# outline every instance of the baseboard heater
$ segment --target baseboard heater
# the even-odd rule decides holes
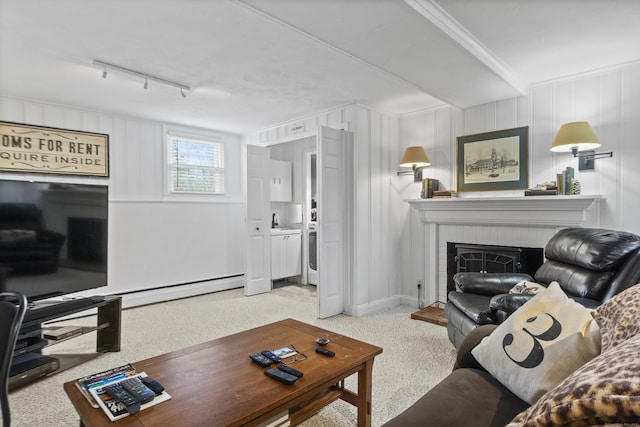
[[[182,298],[186,298],[209,293],[239,288],[244,286],[244,274],[238,274],[210,279],[206,279],[178,284],[166,285],[156,287],[111,294],[109,295],[118,295],[122,297],[122,308],[130,308]],[[98,309],[90,309],[79,314],[63,317],[47,323],[52,324],[58,322],[95,315]]]
[[[169,285],[117,293],[117,294],[123,298],[123,308],[127,308],[194,296],[214,292],[232,289],[244,286],[244,274],[233,275]]]

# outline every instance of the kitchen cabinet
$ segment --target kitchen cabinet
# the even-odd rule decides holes
[[[270,185],[270,200],[273,202],[292,202],[292,162],[275,160],[270,160],[270,170],[271,174]]]
[[[272,230],[271,241],[271,279],[273,280],[300,275],[301,271],[301,230]]]

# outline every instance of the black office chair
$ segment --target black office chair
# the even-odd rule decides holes
[[[10,427],[11,421],[8,396],[8,382],[12,358],[20,328],[27,308],[27,300],[25,296],[19,293],[11,291],[0,292],[0,354],[2,358],[0,368],[0,379],[1,383],[0,392],[0,404],[2,412],[3,427]]]

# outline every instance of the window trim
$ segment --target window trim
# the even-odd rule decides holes
[[[228,141],[224,134],[199,129],[189,128],[172,125],[163,125],[163,194],[169,198],[183,198],[191,196],[201,198],[216,198],[225,197],[227,192],[227,183],[228,175],[227,170],[228,158]],[[208,192],[186,191],[173,191],[171,182],[172,166],[170,165],[169,146],[171,137],[181,137],[198,141],[216,143],[221,144],[224,152],[224,188],[223,192]]]

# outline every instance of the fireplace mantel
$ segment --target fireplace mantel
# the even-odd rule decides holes
[[[406,201],[418,212],[420,220],[425,223],[445,224],[498,225],[507,226],[552,227],[582,226],[586,223],[595,222],[587,217],[593,205],[598,203],[604,197],[599,195],[578,195],[574,196],[543,196],[491,198],[416,199]]]
[[[447,242],[457,242],[526,247],[544,247],[546,243],[559,229],[567,227],[600,227],[600,202],[605,198],[600,195],[576,195],[574,196],[546,196],[436,199],[417,199],[405,200],[412,206],[411,239],[408,243],[411,249],[411,278],[416,277],[426,285],[424,298],[426,305],[446,299],[446,250]],[[405,303],[411,304],[412,298],[406,297]]]

